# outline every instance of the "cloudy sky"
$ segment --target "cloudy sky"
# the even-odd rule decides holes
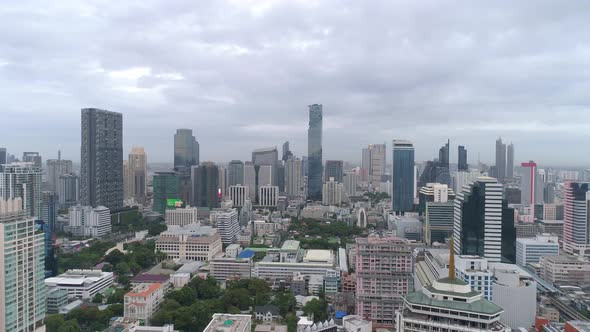
[[[175,128],[192,128],[201,146],[201,160],[249,159],[251,150],[290,141],[296,156],[307,153],[307,104],[324,104],[324,158],[359,161],[363,145],[387,142],[389,151],[392,139],[399,138],[414,140],[418,160],[431,159],[447,138],[451,138],[454,161],[457,143],[467,145],[470,162],[492,160],[497,136],[514,142],[517,162],[533,159],[544,165],[588,166],[590,162],[590,1],[376,1],[164,0],[116,1],[5,1],[0,8],[0,145],[21,156],[22,151],[40,151],[45,158],[55,158],[58,147],[65,158],[79,160],[80,108],[97,107],[124,113],[124,151],[135,145],[145,146],[151,161],[171,162]]]

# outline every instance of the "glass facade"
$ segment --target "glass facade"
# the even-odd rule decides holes
[[[392,181],[393,186],[392,195],[392,207],[394,212],[408,212],[413,211],[414,199],[415,176],[414,171],[414,148],[412,142],[393,140],[393,158]]]
[[[322,200],[322,178],[323,172],[322,149],[322,137],[323,115],[322,105],[315,104],[309,106],[309,118],[308,141],[308,158],[307,162],[308,189],[308,199],[318,201]]]
[[[165,213],[167,199],[175,199],[180,197],[181,183],[181,178],[176,173],[170,172],[159,172],[154,175],[152,184],[153,186],[153,211],[156,211],[160,213]]]
[[[193,199],[192,205],[196,207],[202,207],[217,208],[220,204],[220,197],[218,197],[219,181],[219,172],[218,167],[213,163],[209,162],[205,162],[200,165],[192,168],[191,175]]]
[[[199,164],[199,145],[194,136],[191,129],[178,129],[174,137],[174,168],[177,170],[186,170],[187,174],[191,166]]]
[[[229,163],[228,168],[228,188],[229,186],[240,185],[244,185],[244,165],[242,161],[238,160],[233,160]]]

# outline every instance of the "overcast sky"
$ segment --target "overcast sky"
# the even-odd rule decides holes
[[[340,1],[267,1],[263,0],[205,1],[142,0],[138,1],[21,1],[4,1],[0,7],[0,144],[20,157],[23,151],[40,151],[45,159],[55,158],[60,147],[64,158],[79,160],[80,140],[80,109],[89,106],[124,113],[124,145],[126,154],[132,145],[145,146],[150,161],[171,162],[175,128],[192,128],[201,146],[201,160],[249,159],[252,149],[277,145],[288,139],[296,156],[307,153],[307,104],[324,104],[324,159],[361,160],[361,148],[370,143],[387,142],[389,159],[392,139],[401,138],[415,141],[417,160],[432,159],[448,137],[452,143],[452,161],[456,161],[456,144],[465,144],[472,164],[480,152],[482,162],[492,162],[496,137],[514,142],[517,162],[533,159],[542,165],[588,166],[590,157],[590,1]]]

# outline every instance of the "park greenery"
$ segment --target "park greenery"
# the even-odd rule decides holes
[[[296,240],[300,241],[302,248],[307,249],[329,249],[336,250],[344,244],[353,242],[355,237],[360,236],[364,231],[355,225],[351,226],[341,222],[334,222],[328,223],[313,219],[303,218],[298,220],[293,220],[290,225],[289,230]]]
[[[82,332],[101,331],[109,327],[110,318],[124,315],[123,314],[123,304],[114,304],[109,306],[104,310],[100,310],[95,306],[75,309],[65,315],[60,314],[48,315],[45,320],[47,332]]]
[[[106,251],[115,245],[115,243],[104,241],[95,240],[88,243],[88,246],[83,248],[79,251],[70,253],[62,252],[58,247],[57,252],[58,271],[62,274],[65,270],[72,269],[91,269],[101,262]]]

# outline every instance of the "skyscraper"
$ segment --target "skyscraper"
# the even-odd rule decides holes
[[[450,140],[448,140],[448,141],[444,146],[439,149],[439,163],[443,166],[449,167],[450,159]]]
[[[467,151],[464,146],[458,146],[458,171],[468,171],[467,156]]]
[[[32,163],[36,166],[34,167],[42,168],[42,158],[39,152],[23,152],[22,162],[28,162]]]
[[[185,175],[189,175],[191,166],[199,165],[199,144],[193,135],[192,129],[177,129],[176,133],[174,136],[174,168]]]
[[[496,142],[496,146],[495,169],[495,174],[492,176],[496,177],[499,182],[504,183],[506,175],[506,144],[502,143],[502,139],[500,137]]]
[[[318,201],[322,200],[322,177],[323,173],[322,150],[322,139],[323,117],[323,108],[321,104],[314,104],[309,106],[309,118],[308,141],[308,199]]]
[[[181,187],[181,176],[174,172],[156,172],[152,180],[153,192],[153,199],[152,210],[163,214],[165,211],[168,199],[179,199]]]
[[[7,152],[6,148],[0,148],[0,172],[2,169],[2,165],[7,163]]]
[[[127,187],[128,198],[132,198],[137,202],[144,205],[147,191],[147,156],[143,147],[134,147],[133,146],[128,158],[128,164],[126,178],[127,176]]]
[[[303,171],[302,170],[303,165],[301,160],[299,158],[295,159],[291,158],[286,161],[285,166],[285,183],[286,193],[289,198],[303,197],[304,193]]]
[[[59,177],[63,175],[72,173],[72,160],[61,160],[61,151],[58,151],[58,159],[49,159],[46,161],[47,171],[47,180],[49,187],[49,191],[57,192],[58,186]]]
[[[113,211],[122,208],[124,196],[123,175],[123,162],[122,133],[123,123],[122,114],[105,110],[90,108],[81,110],[81,157],[80,192],[81,204],[87,206],[104,206]]]
[[[513,179],[514,175],[513,173],[514,171],[514,147],[512,143],[511,143],[507,146],[506,167],[506,172],[505,176],[509,179]]]
[[[248,191],[250,198],[250,200],[254,205],[257,194],[256,192],[257,190],[257,172],[254,163],[250,162],[245,162],[243,168],[244,172],[243,179],[243,185],[249,187]]]
[[[37,226],[34,217],[28,216],[27,212],[22,210],[22,201],[20,197],[6,200],[0,200],[0,258],[0,272],[2,276],[0,282],[0,330],[22,332],[36,331],[44,326],[43,322],[46,310],[46,287],[44,283],[44,259],[45,255],[44,234],[36,231]]]
[[[41,192],[42,176],[41,169],[37,167],[32,162],[22,163],[14,163],[6,165],[0,175],[0,198],[7,199],[11,199],[22,198],[22,208],[29,217],[41,217]]]
[[[322,203],[325,205],[338,205],[342,204],[344,195],[344,188],[343,184],[338,182],[331,176],[323,185],[323,199]]]
[[[363,181],[367,181],[369,180],[369,176],[371,165],[371,151],[370,146],[367,148],[363,148],[362,151],[362,156],[360,174],[360,180]]]
[[[521,186],[521,204],[526,207],[528,207],[531,215],[534,214],[534,205],[537,203],[542,203],[543,197],[537,197],[536,193],[538,185],[542,185],[538,180],[537,164],[532,160],[521,164],[522,169]]]
[[[590,219],[590,182],[566,181],[564,188],[563,242],[564,251],[570,253],[582,256],[590,256],[590,229],[588,222]]]
[[[197,166],[192,166],[191,170],[192,196],[193,200],[192,205],[198,207],[202,207],[215,208],[219,207],[220,199],[218,196],[219,182],[219,171],[217,166],[212,162],[204,162]]]
[[[285,141],[283,144],[282,149],[282,159],[283,161],[287,161],[289,158],[289,157],[293,155],[291,151],[290,152],[289,141]]]
[[[343,161],[341,160],[327,160],[325,166],[325,174],[324,178],[326,182],[331,178],[333,178],[337,182],[342,183],[343,171]]]
[[[393,190],[392,191],[392,210],[398,213],[403,212],[409,212],[413,210],[414,198],[415,177],[414,176],[414,146],[410,141],[402,140],[393,140],[393,150],[392,154],[393,158],[392,177]]]
[[[57,194],[53,192],[49,191],[45,191],[41,193],[41,214],[40,218],[44,223],[48,225],[51,232],[55,232],[56,230],[58,203],[59,203]]]
[[[506,201],[502,199],[502,186],[495,178],[487,177],[478,177],[475,181],[464,187],[462,191],[457,194],[454,207],[454,250],[457,255],[475,255],[485,257],[491,262],[515,263],[516,230],[514,224],[514,209],[507,207]]]
[[[439,157],[436,169],[436,182],[446,184],[449,186],[451,185],[450,168],[450,139],[444,146],[439,149]]]
[[[79,204],[79,177],[74,174],[65,174],[60,176],[58,180],[58,186],[57,191],[59,200],[60,208],[66,208],[75,205]]]
[[[229,162],[227,173],[228,171],[228,176],[227,183],[228,181],[228,186],[243,185],[244,183],[244,165],[242,161],[238,160],[233,160]]]

